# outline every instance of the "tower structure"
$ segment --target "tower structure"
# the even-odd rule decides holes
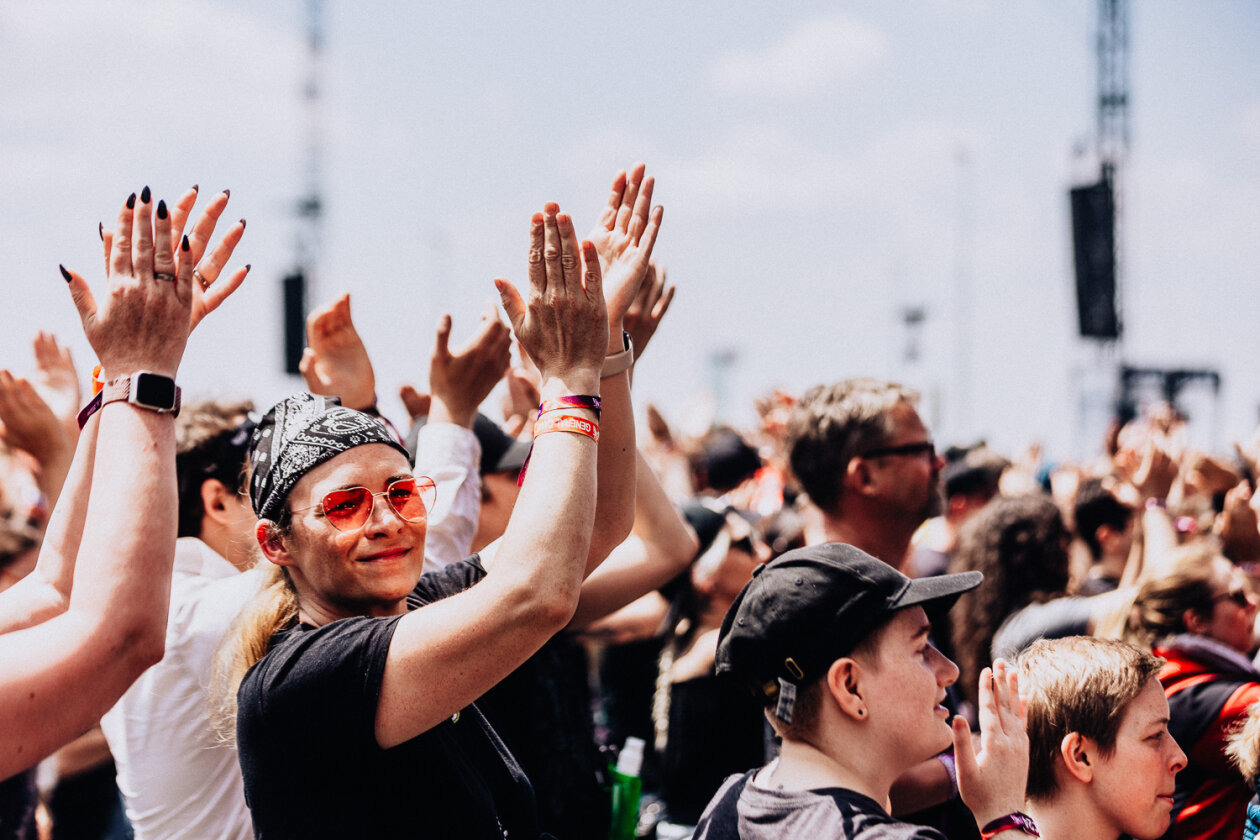
[[[306,293],[308,285],[317,274],[323,213],[322,176],[323,145],[321,111],[321,83],[324,41],[323,28],[323,0],[307,0],[306,40],[307,44],[305,75],[301,91],[303,118],[303,151],[301,159],[301,192],[295,204],[295,268],[282,280],[285,348],[285,372],[299,374],[299,364],[305,344]]]

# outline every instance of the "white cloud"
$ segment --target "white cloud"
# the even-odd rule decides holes
[[[887,40],[883,33],[868,23],[853,18],[832,15],[805,21],[776,42],[759,49],[733,50],[720,55],[710,67],[708,75],[710,84],[722,93],[796,97],[816,93],[860,76],[878,63],[887,52]]]

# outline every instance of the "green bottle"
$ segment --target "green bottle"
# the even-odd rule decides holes
[[[611,770],[612,781],[611,792],[611,825],[608,836],[608,840],[635,840],[642,783],[640,775],[645,743],[643,739],[631,736],[626,739],[624,748],[620,751],[616,765]]]

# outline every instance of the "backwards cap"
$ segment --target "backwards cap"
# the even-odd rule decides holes
[[[720,631],[716,660],[718,674],[730,674],[768,702],[777,696],[776,717],[789,724],[797,689],[824,675],[832,662],[853,652],[892,612],[918,605],[935,615],[948,610],[961,594],[978,586],[984,576],[974,571],[911,580],[887,564],[848,544],[827,543],[789,551],[759,569],[728,611]]]

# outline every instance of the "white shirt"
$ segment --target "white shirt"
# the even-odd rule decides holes
[[[117,778],[137,840],[250,840],[253,832],[236,751],[219,743],[209,724],[209,686],[215,650],[237,614],[257,590],[261,575],[258,570],[242,573],[200,540],[190,537],[177,540],[164,659],[144,673],[102,720],[102,727],[117,766]],[[479,471],[480,445],[472,431],[449,423],[426,424],[418,439],[416,473],[434,478],[438,488],[436,504],[428,519],[424,571],[432,571],[468,556],[477,525],[481,488]]]
[[[214,652],[231,621],[256,590],[261,576],[257,571],[242,573],[197,538],[182,538],[177,541],[164,658],[140,677],[102,720],[102,727],[117,765],[119,784],[137,840],[232,838],[253,838],[252,822],[245,801],[236,750],[218,743],[208,721],[208,692]]]

